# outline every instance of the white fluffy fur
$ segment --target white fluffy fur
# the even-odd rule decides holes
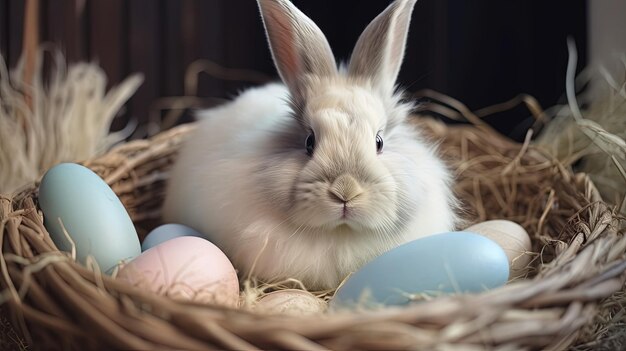
[[[343,71],[329,76],[303,71],[298,73],[298,93],[305,100],[293,103],[294,94],[282,84],[272,84],[248,90],[226,105],[201,113],[202,121],[181,151],[171,176],[164,208],[165,221],[186,224],[204,233],[229,256],[239,271],[269,281],[297,278],[310,289],[334,288],[350,273],[378,255],[402,243],[425,236],[453,229],[456,222],[453,197],[449,186],[450,176],[442,162],[435,156],[434,147],[427,144],[406,120],[412,105],[404,104],[392,91],[381,89],[378,81],[366,76],[354,76]],[[315,134],[316,144],[312,157],[306,154],[305,140],[311,131]],[[280,12],[292,5],[284,0],[259,0],[262,8],[264,2],[281,2]],[[384,139],[383,153],[376,153],[376,134]],[[398,0],[397,10],[415,1]]]

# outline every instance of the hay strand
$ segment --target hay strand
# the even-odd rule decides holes
[[[49,78],[41,76],[45,49],[27,56],[22,56],[17,66],[10,73],[7,68],[4,59],[0,57],[0,193],[11,193],[19,187],[32,182],[39,178],[43,172],[59,162],[85,160],[102,153],[124,138],[127,131],[109,134],[109,128],[113,119],[141,83],[142,79],[139,75],[132,76],[106,92],[106,76],[102,69],[94,64],[78,63],[67,66],[63,57],[58,51],[51,51],[51,70]],[[32,56],[34,61],[32,67],[28,61]]]
[[[575,68],[576,62],[576,49],[572,40],[568,40],[569,56],[566,87],[568,104],[553,108],[553,114],[547,117],[551,120],[537,140],[536,145],[556,156],[558,160],[566,166],[573,167],[576,171],[588,174],[607,203],[618,206],[620,213],[626,214],[626,209],[622,205],[626,197],[625,178],[623,171],[626,165],[626,94],[626,79],[619,83],[602,66],[598,70],[600,74],[588,72],[583,75],[588,83],[591,77],[602,77],[593,81],[596,89],[576,96]],[[589,108],[582,110],[578,107],[583,104],[588,104]]]

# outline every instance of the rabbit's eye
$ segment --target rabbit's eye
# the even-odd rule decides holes
[[[383,148],[383,141],[382,137],[378,134],[377,133],[376,139],[376,143],[377,153],[381,153]]]
[[[305,143],[307,153],[310,157],[313,153],[313,152],[315,145],[315,137],[314,133],[310,133],[307,137]]]

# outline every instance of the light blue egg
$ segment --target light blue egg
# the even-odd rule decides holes
[[[424,293],[432,295],[451,293],[477,293],[503,285],[507,282],[509,274],[509,262],[503,249],[495,242],[483,236],[467,232],[449,232],[435,235],[412,241],[388,251],[367,264],[348,278],[336,293],[331,303],[332,308],[343,307],[386,305],[401,305],[409,302],[408,294],[417,294]]]
[[[142,251],[146,251],[148,249],[168,240],[178,237],[185,236],[191,236],[203,238],[204,236],[195,230],[191,228],[184,225],[178,224],[164,224],[152,230],[145,238],[141,244]]]
[[[44,224],[58,248],[63,251],[71,251],[71,245],[63,231],[59,218],[61,219],[64,227],[75,244],[77,260],[84,263],[87,256],[93,256],[103,272],[110,272],[120,261],[132,259],[141,253],[138,237],[134,226],[126,210],[119,199],[109,186],[97,175],[89,169],[81,165],[69,163],[64,163],[53,167],[44,175],[39,188],[39,203],[44,215]]]

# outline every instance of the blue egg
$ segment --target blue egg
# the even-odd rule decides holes
[[[135,228],[126,210],[119,199],[109,186],[96,174],[86,167],[77,164],[63,163],[50,168],[42,179],[39,189],[39,204],[44,216],[44,224],[58,248],[63,251],[71,251],[72,245],[63,231],[64,227],[75,245],[77,260],[84,263],[88,256],[93,256],[102,271],[108,273],[121,261],[132,259],[141,253],[139,241]],[[63,227],[58,220],[62,221]]]
[[[164,224],[154,229],[146,236],[141,245],[142,252],[148,250],[148,249],[168,240],[178,237],[185,236],[191,236],[203,238],[204,236],[195,230],[189,227],[179,224]]]
[[[383,254],[367,264],[350,276],[338,290],[331,302],[331,307],[352,307],[357,305],[364,307],[380,305],[403,305],[410,301],[409,294],[421,294],[438,295],[444,293],[477,293],[503,285],[507,282],[509,274],[509,262],[503,249],[495,242],[483,236],[467,232],[449,232],[426,237],[406,243]]]

